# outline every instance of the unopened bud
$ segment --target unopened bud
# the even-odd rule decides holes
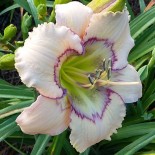
[[[33,0],[35,6],[38,7],[39,4],[45,4],[46,6],[46,0]]]
[[[93,0],[88,4],[88,8],[89,7],[96,13],[98,13],[104,11],[104,12],[109,11],[115,12],[120,11],[122,11],[125,5],[125,0],[118,0],[114,1],[110,0]]]
[[[47,8],[45,4],[39,4],[37,8],[37,10],[39,18],[44,18],[47,14]]]
[[[22,47],[24,45],[24,41],[15,41],[15,44],[17,48],[20,47]]]
[[[5,70],[9,70],[14,69],[15,60],[13,59],[15,59],[15,55],[13,54],[5,54],[7,55],[2,55],[4,56],[0,57],[0,69]]]
[[[16,35],[17,29],[13,24],[11,24],[4,29],[4,34],[2,38],[2,41],[9,41],[10,40]]]
[[[22,31],[24,41],[28,36],[29,28],[31,27],[32,23],[32,16],[28,15],[28,13],[25,13],[22,19],[21,29]]]

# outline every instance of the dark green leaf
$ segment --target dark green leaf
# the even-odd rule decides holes
[[[52,136],[46,135],[39,135],[37,139],[35,144],[31,153],[31,155],[42,155],[45,150],[45,148],[49,141],[51,137]]]
[[[132,155],[139,150],[151,142],[151,141],[155,139],[155,130],[147,134],[136,140],[130,144],[125,147],[121,150],[114,155]]]
[[[142,67],[138,70],[138,72],[140,76],[141,81],[145,80],[147,78],[148,74],[148,66],[146,65]]]
[[[0,12],[0,16],[7,12],[12,10],[16,8],[19,8],[21,6],[17,4],[13,4],[12,6],[8,7],[2,11]]]
[[[28,12],[31,14],[31,10],[26,0],[13,0],[19,5],[21,6],[19,7],[22,7]]]

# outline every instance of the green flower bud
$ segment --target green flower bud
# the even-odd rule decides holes
[[[5,54],[7,55],[2,55],[4,56],[0,57],[0,69],[5,70],[10,70],[16,68],[14,66],[15,62],[14,58],[15,60],[15,55],[13,54]]]
[[[87,5],[96,13],[98,13],[102,11],[111,11],[113,12],[122,11],[125,5],[125,0],[117,0],[113,2],[112,0],[93,0]]]
[[[45,4],[39,4],[37,8],[37,11],[40,18],[44,18],[47,14],[47,8]]]
[[[23,39],[25,40],[28,36],[29,28],[31,27],[32,23],[32,16],[28,15],[28,13],[25,13],[22,19],[21,29],[22,31]]]
[[[20,47],[22,47],[24,45],[24,41],[15,41],[15,44],[17,48]]]
[[[16,35],[17,29],[13,24],[11,24],[5,28],[3,38],[2,36],[2,41],[9,41],[10,40]]]
[[[39,4],[45,4],[46,6],[46,0],[33,0],[35,6],[38,7]]]
[[[32,16],[30,15],[27,14],[29,13],[25,13],[22,19],[22,23],[23,25],[22,26],[26,27],[24,28],[29,28],[32,24]]]

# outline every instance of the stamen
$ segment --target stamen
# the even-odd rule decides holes
[[[108,79],[112,78],[111,77],[111,67],[108,67],[107,76]]]
[[[108,69],[110,67],[112,67],[112,61],[110,57],[108,60],[108,66],[107,64]]]
[[[116,82],[108,81],[108,84],[114,86],[124,86],[133,85],[137,85],[141,83],[139,82]]]
[[[88,76],[89,82],[93,85],[96,79],[92,76],[91,75],[90,73]]]
[[[102,65],[103,69],[104,72],[106,68],[106,59],[103,59]]]
[[[108,84],[108,85],[115,86],[124,86],[133,85],[137,85],[141,83],[139,82],[113,82],[109,80],[103,80],[99,79],[99,81],[98,79],[96,84],[99,86],[104,86]]]
[[[99,79],[103,71],[101,69],[97,69],[96,71],[96,75],[95,75],[97,79]]]

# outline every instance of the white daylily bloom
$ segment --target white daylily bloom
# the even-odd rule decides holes
[[[16,120],[24,133],[31,134],[45,134],[56,135],[62,132],[69,126],[71,129],[70,141],[77,151],[82,152],[92,145],[104,139],[110,140],[110,136],[120,127],[125,116],[126,107],[124,103],[133,102],[137,101],[142,95],[142,86],[137,72],[127,61],[128,53],[134,45],[134,42],[130,35],[128,16],[128,11],[118,12],[114,13],[110,12],[103,12],[96,14],[88,7],[78,2],[73,2],[56,6],[56,25],[52,23],[45,23],[33,29],[23,47],[19,48],[16,53],[15,61],[15,65],[23,82],[29,87],[34,87],[41,94],[38,98],[30,107],[26,108]]]

